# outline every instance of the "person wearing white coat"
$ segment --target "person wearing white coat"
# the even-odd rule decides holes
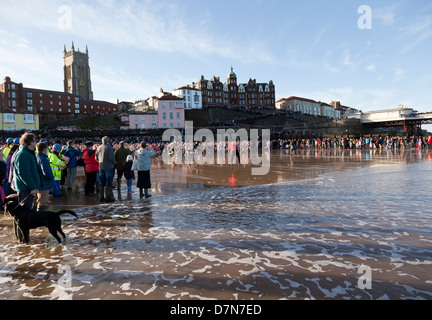
[[[149,190],[151,189],[151,179],[150,172],[152,164],[151,158],[156,155],[155,151],[154,151],[149,144],[148,146],[145,142],[141,142],[141,147],[135,154],[137,162],[138,180],[137,187],[140,191],[140,198],[150,198]]]

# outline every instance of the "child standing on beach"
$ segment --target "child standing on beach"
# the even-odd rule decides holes
[[[131,198],[132,194],[133,194],[132,187],[133,180],[135,180],[135,175],[133,169],[132,171],[133,161],[133,157],[132,155],[128,155],[125,162],[124,163],[124,175],[127,181],[128,195],[128,199]]]

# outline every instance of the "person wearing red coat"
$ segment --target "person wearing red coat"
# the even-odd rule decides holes
[[[91,196],[95,195],[95,187],[98,173],[99,169],[99,164],[95,157],[96,152],[93,148],[93,142],[87,142],[83,151],[83,155],[85,166],[86,181],[85,190],[85,196]]]

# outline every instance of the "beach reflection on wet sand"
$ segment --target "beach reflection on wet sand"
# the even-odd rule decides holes
[[[126,199],[126,184],[122,185],[122,201],[100,205],[96,199],[73,194],[52,200],[52,210],[68,208],[76,211],[80,218],[63,217],[63,229],[68,237],[62,246],[45,229],[31,230],[29,245],[18,244],[13,235],[12,220],[2,217],[0,221],[0,299],[139,299],[143,300],[192,299],[423,299],[432,299],[432,230],[431,200],[428,191],[432,175],[432,151],[409,151],[363,150],[299,150],[292,156],[285,150],[274,150],[271,154],[271,172],[266,176],[251,176],[251,166],[236,165],[188,166],[167,166],[156,158],[152,172],[153,198],[141,201],[136,191],[131,201]],[[360,266],[366,266],[371,278],[364,278]],[[361,287],[364,281],[369,281],[371,288]]]

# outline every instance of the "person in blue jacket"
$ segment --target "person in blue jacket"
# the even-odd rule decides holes
[[[48,145],[45,143],[39,143],[37,146],[37,152],[38,152],[36,156],[38,165],[41,173],[42,186],[38,189],[36,203],[37,201],[37,211],[46,211],[47,207],[49,203],[49,192],[53,189],[54,185],[54,175],[53,175],[49,159],[47,153],[48,149]]]
[[[70,160],[68,164],[67,165],[67,186],[68,190],[72,190],[73,184],[73,182],[77,175],[78,162],[78,158],[82,156],[83,154],[80,150],[76,149],[73,145],[73,141],[68,141],[67,143],[67,147],[63,150],[62,155],[69,158]]]

